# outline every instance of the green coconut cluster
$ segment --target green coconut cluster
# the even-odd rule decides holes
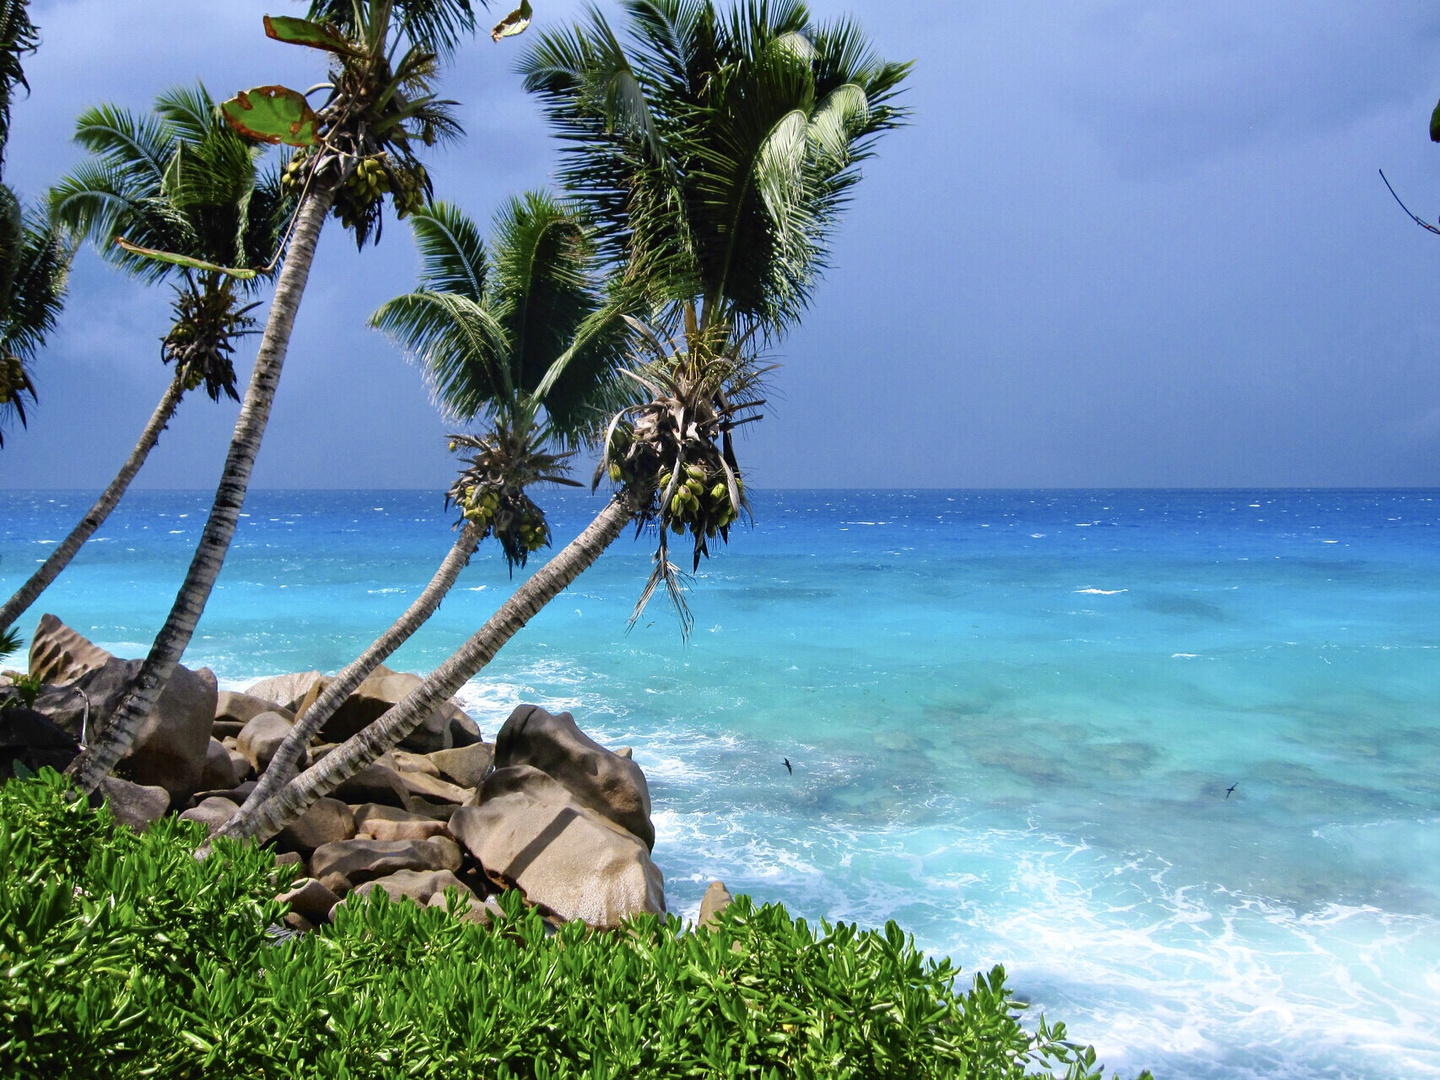
[[[713,539],[737,519],[740,511],[724,475],[717,470],[709,470],[697,464],[688,464],[684,469],[682,481],[677,484],[673,473],[668,470],[659,476],[659,485],[662,493],[674,491],[666,504],[668,511],[666,521],[671,531],[678,535],[687,532]],[[738,471],[735,475],[736,495],[743,499],[744,486]]]
[[[451,434],[448,448],[454,453],[467,455],[465,465],[447,492],[447,501],[458,508],[464,521],[479,533],[480,540],[493,536],[500,544],[510,567],[525,565],[528,556],[551,543],[551,531],[543,510],[525,492],[534,483],[556,483],[575,486],[565,473],[564,459],[570,455],[554,455],[535,450],[539,430],[533,426],[497,424],[493,430],[481,436]]]
[[[420,162],[401,165],[385,151],[358,158],[336,192],[333,214],[346,229],[377,217],[385,196],[390,196],[398,218],[402,220],[425,204],[429,176]],[[314,158],[310,150],[303,148],[293,155],[282,172],[281,183],[287,192],[298,196],[303,189],[311,170]]]
[[[549,529],[542,510],[522,492],[508,486],[482,483],[464,489],[457,503],[461,506],[463,517],[480,531],[482,536],[494,534],[504,542],[504,538],[513,533],[518,544],[527,554],[537,551],[549,542]]]

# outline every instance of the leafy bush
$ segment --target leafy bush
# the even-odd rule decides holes
[[[270,898],[289,881],[266,851],[222,842],[204,863],[192,857],[204,830],[169,818],[140,836],[116,828],[107,810],[93,811],[49,772],[0,788],[0,1075],[62,1077],[332,1078],[336,1080],[485,1077],[541,1080],[619,1078],[945,1077],[1009,1080],[1035,1075],[1099,1078],[1092,1051],[1067,1044],[1061,1024],[1026,1033],[999,968],[957,993],[955,968],[924,958],[893,922],[880,932],[792,919],[782,907],[736,899],[713,928],[687,934],[678,919],[639,918],[617,934],[598,934],[575,922],[554,933],[514,895],[500,897],[504,916],[483,927],[375,891],[368,900],[342,905],[330,927],[278,943],[266,934],[283,912]]]

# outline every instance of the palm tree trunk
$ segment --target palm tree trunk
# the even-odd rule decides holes
[[[242,821],[292,779],[296,772],[296,764],[305,748],[339,707],[377,666],[418,630],[437,608],[470,558],[481,538],[477,529],[467,522],[429,584],[396,622],[358,657],[337,674],[322,693],[297,720],[290,733],[275,753],[256,787],[239,810],[215,835],[228,836],[238,834]]]
[[[163,692],[197,625],[231,543],[279,380],[294,322],[306,285],[319,236],[334,196],[334,188],[325,186],[312,191],[299,208],[293,234],[272,302],[251,378],[239,414],[215,499],[192,562],[170,613],[155,640],[133,688],[94,739],[66,770],[81,791],[91,793],[130,747],[142,723]]]
[[[525,582],[467,642],[390,710],[334,750],[239,822],[231,820],[232,835],[253,837],[258,843],[266,840],[303,815],[309,807],[399,743],[432,709],[449,698],[492,659],[498,650],[538,612],[591,565],[649,500],[647,495],[627,488],[612,499],[583,532]]]
[[[184,380],[178,373],[171,381],[135,446],[123,466],[89,511],[35,572],[0,609],[0,633],[9,628],[31,605],[66,567],[83,545],[105,521],[123,496],[171,419],[185,391]]]

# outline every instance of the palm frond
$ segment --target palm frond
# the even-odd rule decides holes
[[[23,56],[36,50],[39,38],[37,29],[31,21],[27,9],[27,0],[0,0],[0,165],[3,165],[4,151],[8,136],[12,95],[16,85],[29,90],[21,61]]]
[[[229,130],[226,125],[217,122],[215,102],[202,83],[197,82],[194,86],[176,86],[164,91],[157,97],[154,112],[168,124],[172,132],[182,139],[197,143],[204,140],[220,127]]]
[[[469,0],[334,0],[312,0],[307,17],[312,20],[331,23],[345,36],[352,40],[366,36],[372,22],[382,6],[394,9],[391,16],[398,34],[413,43],[448,58],[464,37],[475,32],[476,16]],[[489,5],[481,0],[482,9]]]
[[[20,249],[1,324],[0,348],[27,361],[34,358],[46,337],[54,328],[63,303],[68,275],[74,248],[65,242],[63,232],[41,211],[32,209],[24,215]]]
[[[173,145],[173,139],[159,120],[151,116],[138,116],[126,109],[103,104],[84,111],[77,120],[74,140],[93,154],[102,158],[118,171],[136,175],[138,182],[160,183]]]
[[[478,228],[455,204],[437,202],[412,214],[412,226],[422,262],[421,285],[425,291],[455,293],[477,302],[483,301],[488,266],[485,246]]]
[[[515,400],[508,362],[508,343],[503,327],[483,305],[459,294],[422,291],[403,295],[387,302],[371,316],[368,324],[392,337],[423,370],[438,405],[449,418],[462,421],[484,415],[498,401]]]

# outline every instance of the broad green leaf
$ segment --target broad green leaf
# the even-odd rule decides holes
[[[318,141],[319,118],[301,93],[282,86],[272,85],[242,91],[222,105],[222,112],[227,122],[242,134],[261,141],[298,146],[314,146]]]
[[[533,13],[529,0],[521,0],[520,7],[513,11],[492,29],[491,36],[493,42],[499,42],[502,38],[520,34],[528,27]]]
[[[1440,103],[1438,103],[1432,114],[1430,125],[1430,135],[1432,142],[1440,142]]]
[[[121,237],[117,237],[114,242],[126,251],[136,255],[158,261],[207,272],[215,272],[242,280],[253,279],[258,272],[252,269],[224,267],[202,260],[178,254],[146,248],[133,244]]]
[[[357,56],[363,54],[328,26],[300,18],[266,15],[263,20],[267,37],[283,42],[305,46],[339,54]]]

